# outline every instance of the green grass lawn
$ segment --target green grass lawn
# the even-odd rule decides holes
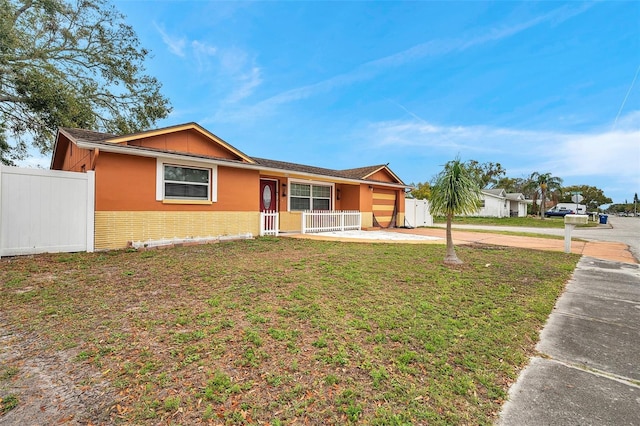
[[[452,224],[478,225],[501,226],[530,227],[535,228],[564,228],[564,218],[560,217],[553,217],[542,219],[538,217],[506,217],[502,218],[488,217],[455,217]],[[442,217],[434,217],[434,223],[446,223],[446,218]],[[599,223],[590,221],[587,225],[578,225],[578,227],[593,227],[598,226]]]
[[[110,415],[114,423],[141,424],[191,424],[210,421],[216,424],[339,424],[412,425],[490,424],[496,418],[509,387],[534,351],[537,335],[579,259],[577,255],[486,246],[456,248],[465,265],[451,268],[443,266],[444,245],[360,244],[289,239],[264,238],[253,240],[141,252],[116,251],[90,254],[56,254],[0,260],[0,307],[8,323],[24,332],[38,333],[49,344],[47,351],[71,350],[77,368],[95,368],[120,396]],[[25,373],[16,366],[11,367],[13,381]]]

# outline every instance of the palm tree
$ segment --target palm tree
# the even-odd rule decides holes
[[[544,219],[544,213],[546,205],[547,195],[547,191],[561,190],[563,181],[561,178],[553,176],[549,173],[543,173],[533,172],[529,178],[528,181],[527,187],[540,194],[540,206],[539,211],[541,219]]]
[[[444,260],[444,264],[460,264],[464,263],[457,257],[454,247],[451,230],[451,225],[454,214],[471,214],[477,211],[481,194],[481,192],[477,182],[470,171],[457,157],[456,159],[445,164],[444,169],[435,177],[434,182],[431,188],[431,196],[430,201],[432,214],[437,215],[443,215],[447,217],[446,234],[446,254]]]

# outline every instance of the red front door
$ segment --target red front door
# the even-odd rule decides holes
[[[277,205],[276,181],[270,180],[260,180],[260,212],[271,211],[277,211]]]

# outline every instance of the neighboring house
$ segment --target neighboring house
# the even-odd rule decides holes
[[[407,186],[386,164],[345,170],[333,170],[253,157],[249,156],[195,123],[189,123],[170,127],[121,136],[78,129],[60,128],[57,134],[50,169],[82,172],[95,171],[95,249],[124,248],[129,242],[184,238],[209,237],[260,234],[260,211],[276,211],[279,217],[279,231],[298,232],[301,228],[301,212],[305,210],[355,210],[361,213],[362,228],[400,226],[404,223],[405,193]]]
[[[528,209],[528,203],[523,193],[507,193],[506,197],[509,203],[509,211],[511,217],[526,217]]]
[[[503,189],[487,189],[480,191],[482,192],[480,208],[475,215],[482,217],[526,217],[527,213],[527,203],[523,194],[519,193],[508,193]]]

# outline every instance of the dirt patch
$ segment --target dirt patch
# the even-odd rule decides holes
[[[0,372],[5,372],[0,383],[0,398],[5,398],[9,395],[15,396],[18,401],[17,406],[0,416],[0,425],[49,424],[85,425],[90,424],[111,424],[109,414],[116,396],[102,376],[93,366],[74,360],[76,353],[72,350],[57,351],[51,348],[50,342],[45,341],[35,333],[21,333],[11,330],[0,314]]]

